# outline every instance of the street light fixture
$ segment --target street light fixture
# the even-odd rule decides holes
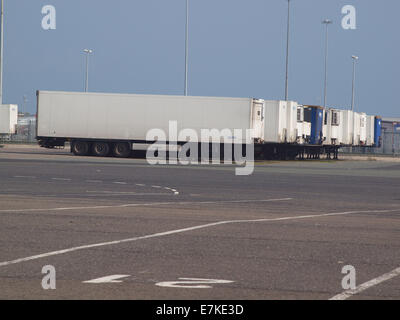
[[[89,55],[93,53],[93,50],[89,49],[84,49],[83,51],[86,55],[86,71],[85,88],[85,92],[88,92],[88,88],[89,74]]]
[[[333,23],[333,21],[328,19],[326,19],[322,21],[323,22],[321,23],[326,25],[326,34],[325,53],[325,71],[324,90],[324,107],[326,107],[327,103],[327,84],[328,74],[327,70],[328,56],[328,26]]]
[[[359,58],[359,57],[354,55],[352,56],[353,62],[353,73],[352,90],[352,99],[351,110],[354,111],[355,97],[355,87],[356,67],[356,63]]]

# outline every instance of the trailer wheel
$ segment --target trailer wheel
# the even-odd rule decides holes
[[[131,153],[130,143],[122,142],[121,143],[117,143],[114,145],[113,152],[114,156],[120,158],[128,158]]]
[[[110,148],[108,143],[104,142],[96,142],[94,143],[93,144],[93,154],[96,156],[100,157],[104,157],[108,155],[110,151]]]
[[[83,141],[76,141],[74,142],[73,142],[71,147],[73,154],[79,156],[83,156],[88,155],[89,151],[89,145],[87,142]]]

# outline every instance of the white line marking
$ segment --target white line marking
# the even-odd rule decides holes
[[[121,283],[122,281],[118,279],[120,279],[130,277],[130,275],[111,275],[109,276],[103,277],[87,281],[83,281],[83,283],[97,284],[104,283]]]
[[[14,178],[37,178],[34,176],[14,176]]]
[[[61,181],[71,181],[71,179],[65,178],[52,178],[52,180]]]
[[[344,291],[344,292],[335,296],[328,300],[345,300],[351,297],[372,287],[389,280],[396,277],[400,275],[400,267],[396,269],[392,271],[381,276],[364,283],[356,287],[356,288],[357,289]]]
[[[227,280],[208,279],[190,278],[179,278],[179,280],[185,280],[183,281],[169,281],[156,283],[156,286],[174,288],[183,288],[202,289],[206,289],[211,288],[213,287],[209,285],[211,284],[227,284],[232,283],[235,281]]]
[[[139,186],[144,187],[146,185],[144,184],[136,184],[136,186]]]
[[[87,193],[96,194],[100,194],[120,195],[137,195],[139,194],[144,195],[142,194],[148,194],[146,193],[127,192],[123,192],[105,191],[86,191]],[[153,195],[162,195],[166,193],[164,193],[150,193]]]
[[[1,262],[0,267],[16,264],[48,257],[84,250],[101,247],[114,245],[148,239],[161,237],[207,228],[222,225],[238,223],[246,223],[267,222],[278,221],[299,220],[303,219],[336,216],[340,216],[361,213],[386,213],[399,211],[398,210],[384,210],[362,211],[355,211],[335,213],[331,213],[315,215],[295,216],[276,218],[252,220],[237,220],[223,221],[201,225],[180,229],[157,233],[144,236],[136,237],[120,240],[80,246],[41,254],[9,261]]]
[[[173,196],[173,194],[168,193],[130,193],[126,194],[122,193],[118,194],[119,193],[113,194],[92,194],[94,193],[85,195],[85,197],[103,197],[122,196]]]
[[[128,184],[125,182],[113,182],[113,184],[117,184],[126,185]]]
[[[0,210],[0,213],[15,212],[41,212],[54,211],[85,210],[83,209],[92,210],[100,209],[123,208],[135,207],[146,206],[151,206],[172,205],[170,204],[177,205],[183,205],[190,204],[197,205],[208,204],[231,203],[239,203],[260,202],[264,202],[285,201],[294,200],[291,198],[283,198],[281,199],[277,199],[255,200],[236,200],[228,201],[230,200],[224,201],[208,201],[198,202],[194,201],[190,202],[165,202],[143,203],[125,204],[121,205],[109,206],[101,206],[79,207],[63,207],[59,208],[27,209],[6,209]]]

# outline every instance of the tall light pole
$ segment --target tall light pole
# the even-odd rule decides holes
[[[84,49],[83,51],[86,55],[86,70],[85,87],[85,92],[88,92],[89,73],[89,55],[93,53],[93,50],[89,49]]]
[[[353,62],[353,73],[352,90],[352,99],[351,110],[354,111],[355,97],[355,92],[356,68],[356,63],[359,58],[358,56],[354,56],[354,55],[352,56]]]
[[[321,22],[326,25],[326,33],[325,52],[325,69],[324,88],[324,107],[326,107],[327,103],[327,84],[328,74],[327,70],[328,58],[328,26],[333,23],[332,20],[326,19],[325,20]]]
[[[188,45],[189,41],[189,0],[186,0],[186,17],[185,36],[185,70],[184,89],[184,95],[187,96],[188,94],[188,53],[189,49]]]
[[[285,91],[285,100],[288,101],[288,83],[289,65],[289,49],[290,31],[290,1],[292,0],[286,0],[288,1],[288,5],[287,24],[287,38],[286,57],[286,72]]]
[[[3,0],[1,0],[1,16],[0,29],[1,27],[0,36],[0,106],[3,102],[3,62],[4,42],[4,5]]]

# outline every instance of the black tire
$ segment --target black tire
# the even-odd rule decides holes
[[[104,142],[94,142],[93,145],[92,150],[94,155],[98,157],[105,157],[109,154],[110,150],[110,147],[108,143]]]
[[[115,157],[122,158],[126,158],[130,156],[131,152],[130,144],[126,142],[119,142],[121,143],[116,143],[113,148],[113,154]]]
[[[89,154],[89,143],[84,141],[76,141],[72,143],[71,149],[74,155],[79,156],[85,156]]]

